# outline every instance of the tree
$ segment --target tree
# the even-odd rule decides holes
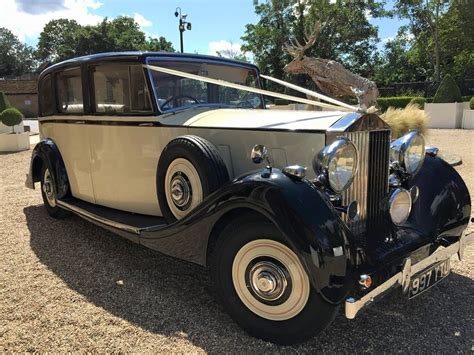
[[[447,0],[398,0],[395,7],[399,17],[406,18],[410,21],[410,31],[417,37],[421,37],[424,33],[429,32],[431,43],[433,50],[433,54],[434,60],[432,60],[434,70],[433,77],[434,80],[439,83],[441,76],[441,72],[440,68],[441,60],[440,25],[440,18],[447,9],[449,1]]]
[[[0,78],[9,75],[21,75],[32,71],[36,64],[34,58],[32,48],[20,42],[19,40],[12,32],[5,28],[0,28]]]
[[[125,16],[120,16],[112,20],[105,19],[99,24],[92,26],[82,26],[71,20],[62,19],[50,21],[44,28],[40,36],[37,52],[38,58],[55,62],[79,56],[103,52],[144,50],[145,51],[174,51],[172,44],[163,37],[155,38],[146,38],[145,33],[140,28],[133,18]]]
[[[474,11],[472,11],[472,2],[466,1],[452,1],[446,13],[440,18],[439,25],[439,34],[442,51],[441,56],[441,70],[442,74],[449,73],[455,78],[459,80],[465,77],[474,78]]]
[[[158,37],[160,38],[155,38],[149,37],[146,43],[140,49],[145,50],[143,51],[158,52],[175,52],[175,50],[171,42],[166,40],[166,38],[162,36]]]
[[[76,54],[77,50],[76,46],[79,39],[79,34],[82,28],[75,20],[63,19],[59,19],[55,20],[52,20],[45,25],[42,32],[40,34],[35,56],[41,61],[46,62],[56,62],[71,58]]]
[[[378,83],[384,85],[388,85],[392,83],[414,81],[425,81],[430,70],[429,64],[426,59],[426,49],[419,47],[417,42],[412,38],[408,28],[401,26],[395,39],[387,41],[384,46],[384,51],[377,58],[375,67],[374,80]]]
[[[256,62],[263,72],[278,78],[291,79],[300,85],[312,86],[312,83],[305,76],[289,77],[283,71],[285,65],[293,59],[283,51],[283,46],[289,43],[293,38],[302,43],[304,39],[304,33],[318,21],[322,24],[321,33],[315,45],[307,50],[306,55],[335,60],[342,63],[347,69],[366,77],[373,74],[377,40],[377,28],[368,21],[369,14],[375,17],[385,15],[382,3],[370,1],[337,1],[333,3],[326,0],[274,0],[255,6],[255,12],[260,18],[258,24],[247,24],[245,35],[241,38],[244,42],[243,50],[253,53]]]
[[[290,57],[283,49],[284,45],[288,42],[291,29],[294,27],[295,19],[291,5],[291,1],[287,0],[275,0],[255,6],[255,12],[261,18],[257,24],[250,24],[246,25],[245,35],[241,37],[244,42],[242,50],[253,54],[256,63],[263,73],[279,78],[285,78],[284,66],[291,61]],[[268,87],[277,90],[282,91],[281,87],[272,83],[268,83]]]

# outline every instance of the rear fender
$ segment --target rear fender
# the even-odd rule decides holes
[[[53,176],[56,187],[57,198],[60,199],[66,196],[69,191],[69,187],[68,178],[64,162],[57,146],[51,139],[47,138],[40,141],[35,147],[32,154],[27,184],[34,189],[34,183],[41,181],[41,168],[43,164],[47,164],[51,169],[54,176]]]

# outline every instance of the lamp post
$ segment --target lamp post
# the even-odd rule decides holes
[[[183,52],[183,32],[186,30],[190,30],[192,29],[192,25],[190,22],[186,21],[187,15],[188,14],[182,14],[181,12],[181,8],[177,7],[175,11],[175,17],[179,17],[179,22],[180,42],[180,50],[182,54]]]

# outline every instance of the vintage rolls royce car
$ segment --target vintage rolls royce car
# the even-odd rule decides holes
[[[46,211],[55,219],[73,213],[133,241],[171,256],[187,260],[209,268],[218,297],[231,317],[251,335],[277,343],[289,344],[302,341],[322,330],[332,322],[340,306],[344,306],[346,318],[353,319],[362,310],[392,290],[399,290],[410,298],[418,295],[448,275],[450,257],[457,254],[461,258],[466,244],[472,240],[472,235],[464,235],[471,213],[471,201],[466,185],[456,171],[437,155],[436,148],[426,148],[422,135],[415,131],[392,141],[390,127],[374,113],[312,93],[326,102],[290,96],[295,101],[331,108],[323,111],[283,111],[265,109],[264,96],[289,97],[262,89],[262,76],[256,66],[221,58],[183,54],[133,52],[92,55],[62,62],[45,69],[39,77],[40,134],[42,139],[33,151],[26,185],[32,189],[39,182]]]

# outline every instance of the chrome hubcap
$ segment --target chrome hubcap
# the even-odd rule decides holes
[[[288,285],[288,273],[284,268],[270,261],[262,261],[257,263],[250,269],[249,276],[249,284],[254,295],[266,301],[276,301],[283,295]]]
[[[48,169],[45,170],[43,181],[43,186],[42,188],[44,192],[48,202],[50,206],[55,207],[56,205],[56,201],[55,192],[54,190],[52,178],[50,174]]]
[[[181,173],[176,173],[173,177],[170,185],[171,187],[171,195],[173,203],[178,207],[182,208],[188,204],[192,196],[189,181],[185,175]]]

